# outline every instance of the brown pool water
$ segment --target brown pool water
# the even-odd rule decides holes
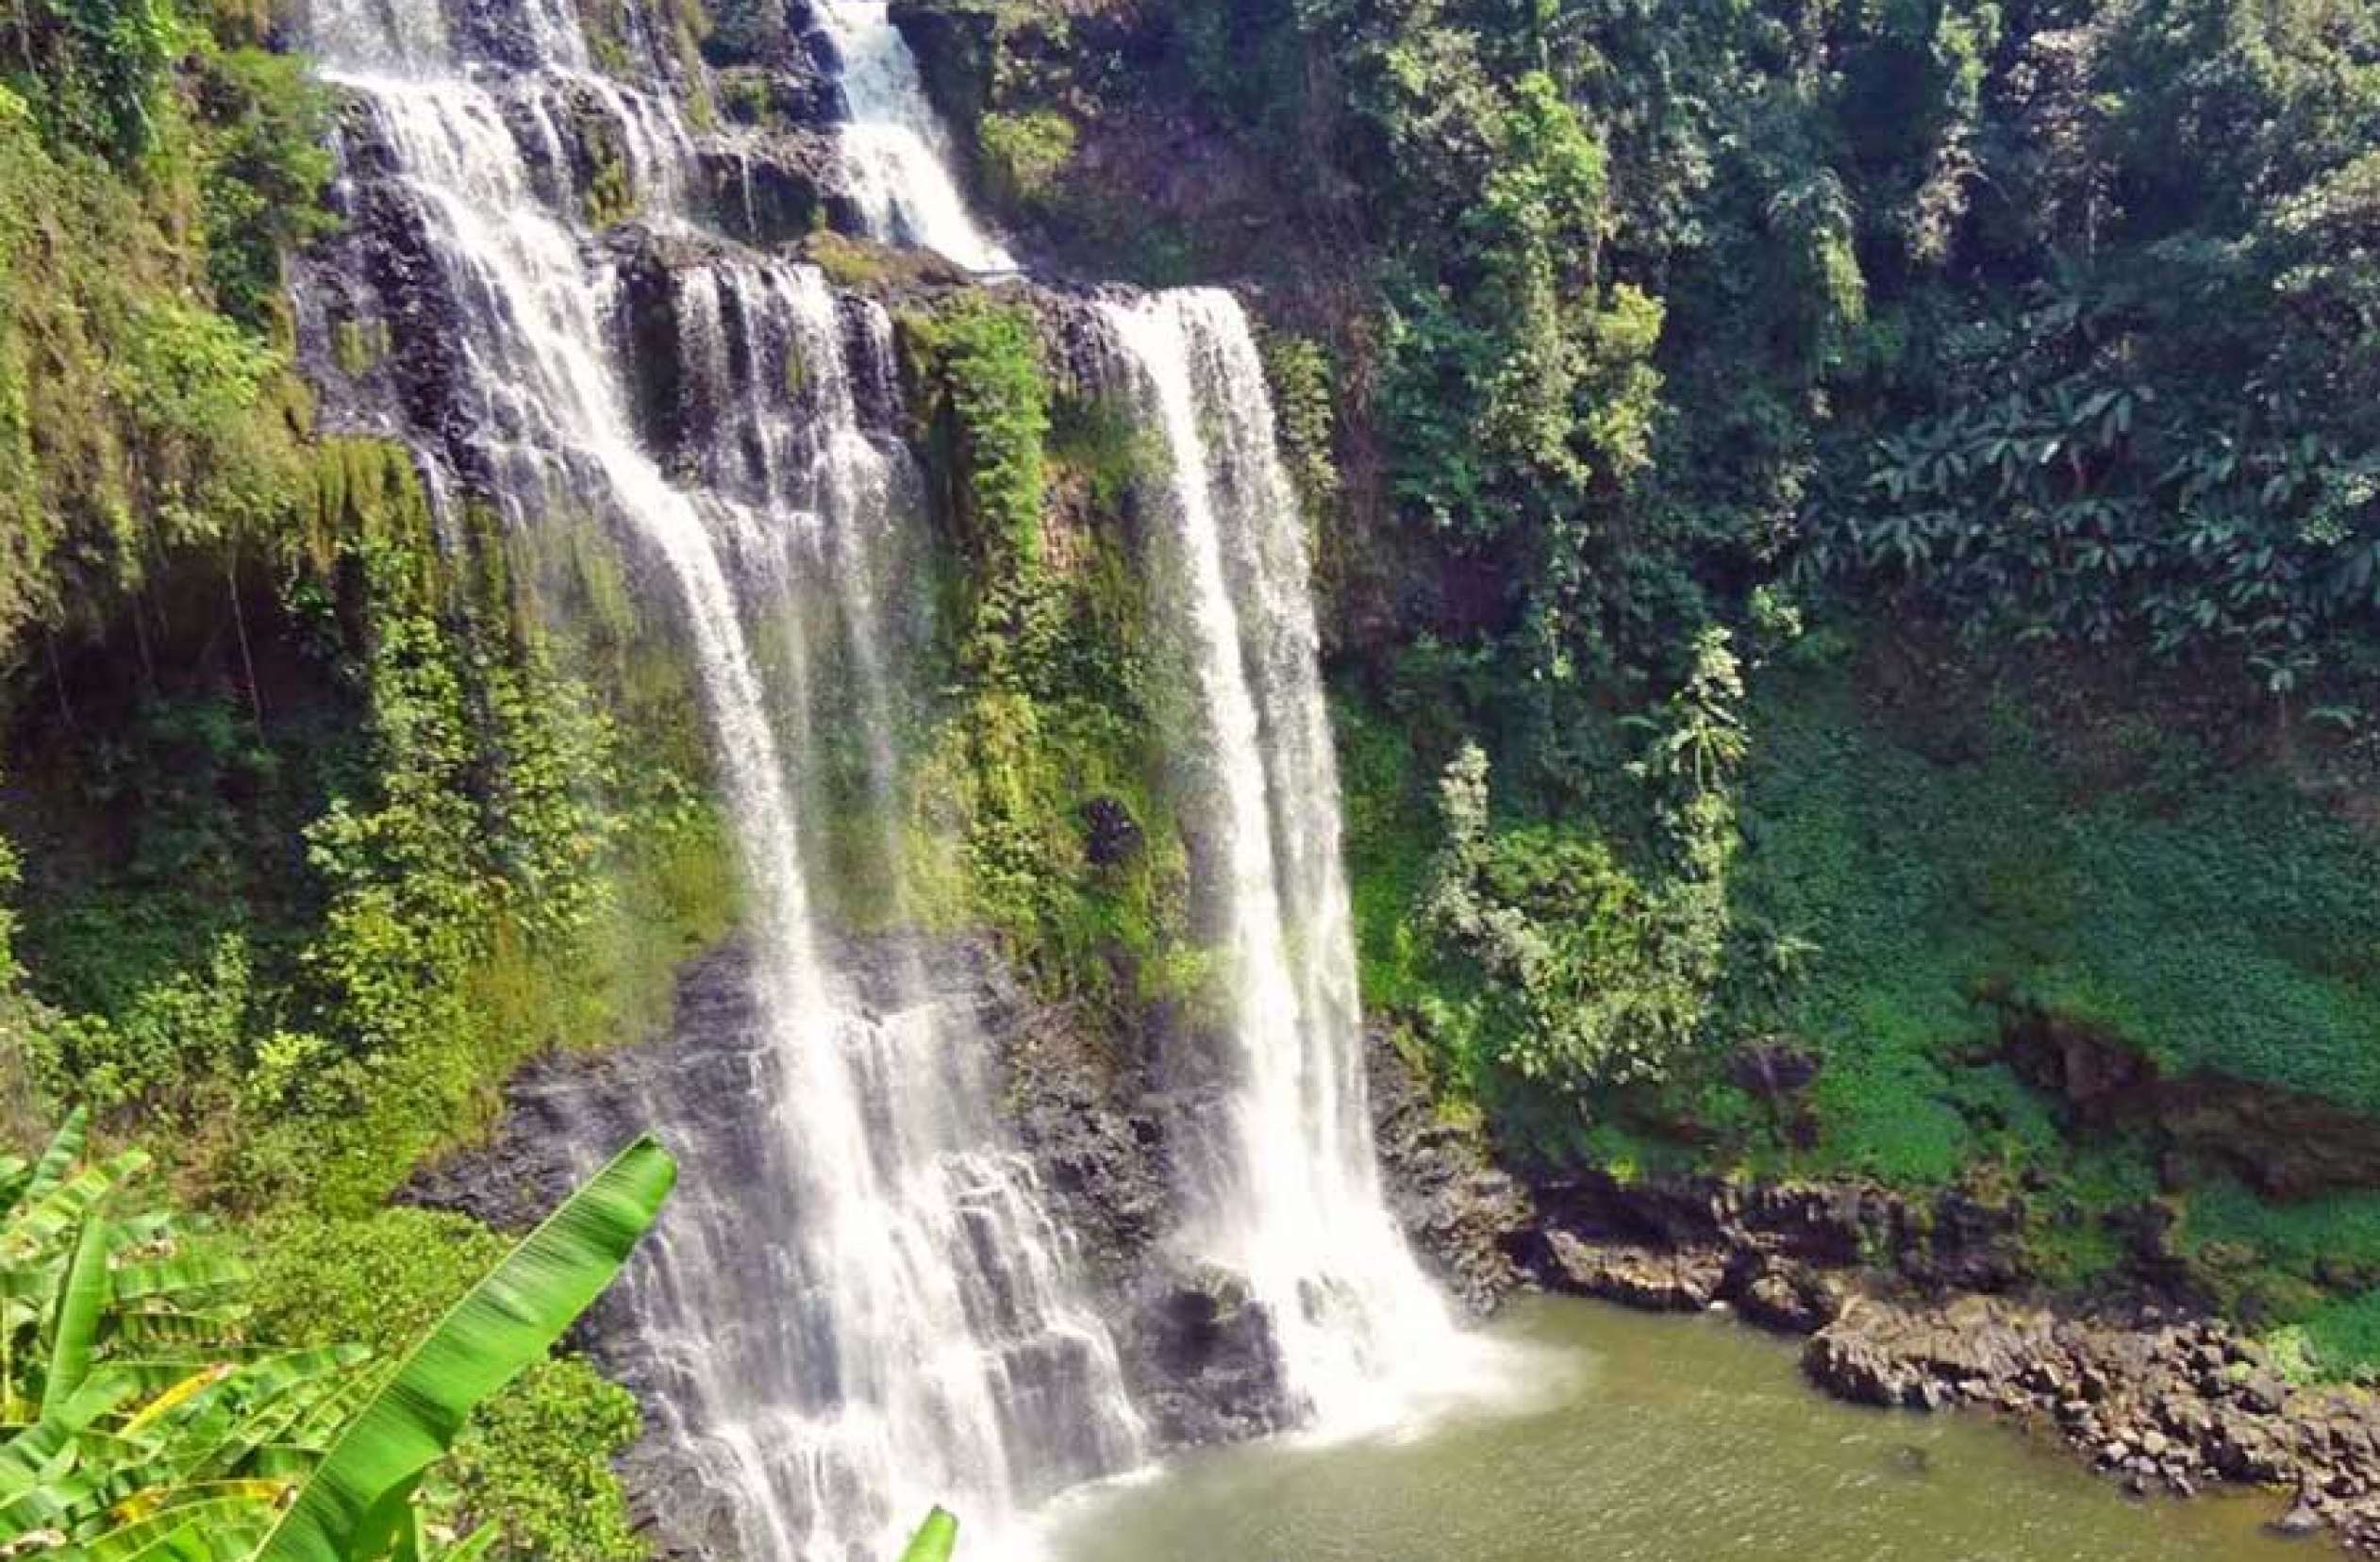
[[[1316,1446],[1285,1441],[1190,1454],[1153,1477],[1080,1495],[1051,1517],[1047,1547],[1055,1562],[2335,1562],[2327,1542],[2281,1540],[2261,1531],[2279,1504],[2257,1496],[2142,1501],[2089,1473],[2068,1454],[1981,1415],[1867,1411],[1821,1397],[1800,1381],[1791,1347],[1722,1317],[1659,1318],[1573,1299],[1529,1299],[1493,1328],[1540,1363],[1537,1402],[1511,1414],[1451,1414],[1412,1437]]]

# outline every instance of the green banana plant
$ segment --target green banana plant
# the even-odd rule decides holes
[[[78,1562],[472,1562],[496,1539],[488,1526],[441,1554],[430,1542],[414,1499],[425,1470],[445,1453],[473,1407],[541,1355],[614,1276],[673,1188],[675,1165],[649,1138],[627,1148],[498,1264],[397,1364],[377,1368],[359,1346],[273,1353],[241,1338],[243,1266],[186,1240],[170,1216],[117,1214],[115,1194],[146,1163],[133,1155],[78,1171],[88,1126],[76,1113],[37,1163],[0,1161],[0,1556],[72,1555]]]
[[[657,1215],[675,1180],[675,1163],[648,1137],[632,1145],[575,1193],[450,1310],[339,1437],[256,1553],[258,1562],[350,1562],[403,1552],[412,1520],[410,1499],[424,1472],[448,1450],[473,1407],[541,1356],[610,1283]]]

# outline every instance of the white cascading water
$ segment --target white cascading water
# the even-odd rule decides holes
[[[890,1554],[904,1527],[934,1501],[967,1512],[973,1554],[996,1557],[1007,1520],[1035,1496],[1136,1462],[1140,1439],[1106,1332],[1072,1297],[1065,1247],[1023,1158],[1004,1147],[990,1119],[989,1049],[930,1000],[911,952],[888,1001],[861,1005],[825,947],[812,873],[824,855],[805,816],[830,724],[809,657],[826,645],[855,671],[856,719],[869,723],[870,782],[890,783],[888,646],[898,643],[882,585],[900,540],[901,459],[862,432],[853,393],[851,337],[872,374],[887,374],[889,325],[871,305],[850,331],[818,274],[713,242],[680,279],[675,300],[689,373],[717,414],[690,481],[675,481],[641,444],[613,348],[614,277],[574,221],[576,191],[538,189],[522,138],[563,170],[555,125],[565,92],[606,106],[652,224],[692,232],[674,197],[688,138],[670,100],[590,76],[574,23],[532,0],[523,27],[541,63],[475,68],[458,60],[431,0],[325,0],[313,22],[329,79],[362,98],[455,303],[474,439],[516,524],[558,501],[611,517],[674,582],[741,851],[759,1044],[743,1065],[750,1121],[706,1122],[718,1103],[664,1087],[645,1104],[682,1150],[689,1175],[627,1293],[652,1361],[662,1420],[733,1501],[740,1550],[753,1558],[838,1562]]]
[[[885,0],[818,0],[817,9],[836,50],[849,118],[840,129],[842,158],[870,232],[881,241],[927,247],[978,274],[1014,271],[1016,260],[976,224],[951,172],[946,134],[924,93],[915,58],[890,20]]]
[[[1476,1390],[1482,1362],[1411,1255],[1383,1199],[1367,1103],[1352,921],[1341,859],[1337,762],[1322,688],[1302,513],[1276,449],[1270,396],[1245,316],[1227,292],[1187,289],[1102,307],[1131,369],[1143,415],[1162,432],[1170,468],[1160,500],[1158,614],[1192,669],[1203,730],[1185,756],[1187,809],[1219,875],[1233,1043],[1228,1142],[1207,1160],[1197,1227],[1184,1235],[1194,1252],[1244,1273],[1274,1319],[1288,1378],[1325,1431],[1378,1428],[1407,1418],[1422,1401]]]
[[[1223,868],[1233,1017],[1229,1144],[1207,1155],[1199,1229],[1183,1235],[1190,1251],[1244,1273],[1273,1317],[1288,1381],[1323,1428],[1371,1429],[1408,1419],[1421,1402],[1475,1392],[1490,1364],[1416,1264],[1382,1197],[1367,1101],[1352,923],[1340,849],[1337,766],[1323,695],[1300,510],[1276,448],[1269,391],[1244,315],[1227,292],[1190,289],[1102,308],[1141,380],[1138,390],[1172,459],[1170,562],[1182,577],[1155,592],[1190,654],[1208,739],[1190,792]],[[843,143],[873,230],[881,240],[924,243],[982,271],[1014,264],[975,227],[947,167],[945,139],[912,57],[879,0],[819,0],[840,56],[852,117]]]

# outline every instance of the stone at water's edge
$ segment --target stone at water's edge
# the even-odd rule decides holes
[[[1479,1125],[1450,1122],[1441,1117],[1428,1088],[1385,1032],[1374,1026],[1365,1035],[1369,1096],[1386,1197],[1405,1235],[1434,1277],[1457,1297],[1474,1317],[1485,1317],[1527,1278],[1525,1267],[1539,1248],[1540,1213],[1526,1187],[1497,1166],[1487,1132]]]
[[[1245,1441],[1286,1429],[1297,1421],[1301,1409],[1283,1375],[1277,1339],[1270,1314],[1239,1276],[1210,1266],[1154,1273],[1143,1282],[1117,1330],[1134,1398],[1160,1445],[1171,1447]]]
[[[1552,1265],[1568,1288],[1650,1310],[1692,1312],[1706,1308],[1716,1300],[1727,1277],[1727,1258],[1714,1249],[1652,1250],[1622,1244],[1590,1243],[1559,1229],[1548,1234]]]
[[[1807,1377],[1837,1397],[1875,1406],[1926,1410],[1975,1404],[2049,1430],[2132,1489],[2189,1492],[2221,1481],[2297,1492],[2288,1525],[2331,1529],[2355,1549],[2380,1554],[2380,1402],[2357,1389],[2288,1386],[2258,1346],[2221,1321],[2154,1304],[2084,1312],[1963,1288],[1959,1276],[2010,1279],[2006,1222],[1955,1194],[1949,1220],[1872,1188],[1806,1184],[1744,1189],[1707,1180],[1623,1186],[1594,1178],[1539,1190],[1546,1214],[1536,1277],[1550,1288],[1578,1291],[1650,1310],[1683,1311],[1728,1301],[1752,1321],[1809,1337],[1801,1359]],[[1862,1268],[1866,1254],[1896,1258],[1893,1271]]]
[[[2369,1395],[2338,1388],[2291,1388],[2274,1373],[2262,1350],[2218,1321],[2076,1316],[1995,1298],[1970,1296],[1933,1302],[1860,1298],[1809,1342],[1803,1360],[1809,1376],[1831,1391],[1862,1403],[1928,1408],[1965,1403],[1985,1405],[2049,1426],[2107,1472],[2138,1490],[2161,1487],[2187,1493],[2216,1480],[2293,1488],[2300,1494],[2290,1523],[2331,1527],[2359,1550],[2380,1549],[2380,1409]]]

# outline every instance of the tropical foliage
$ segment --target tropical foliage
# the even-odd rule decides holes
[[[544,1354],[613,1276],[657,1213],[674,1177],[671,1159],[649,1139],[624,1150],[491,1270],[398,1361],[383,1364],[361,1345],[275,1350],[247,1335],[249,1272],[217,1235],[135,1203],[131,1186],[147,1162],[137,1151],[86,1164],[88,1119],[75,1114],[36,1163],[0,1163],[0,1193],[10,1208],[0,1233],[0,1382],[8,1433],[0,1446],[0,1541],[12,1554],[218,1562],[354,1562],[485,1554],[502,1535],[487,1524],[456,1545],[418,1499],[430,1468],[450,1450],[470,1410]]]

